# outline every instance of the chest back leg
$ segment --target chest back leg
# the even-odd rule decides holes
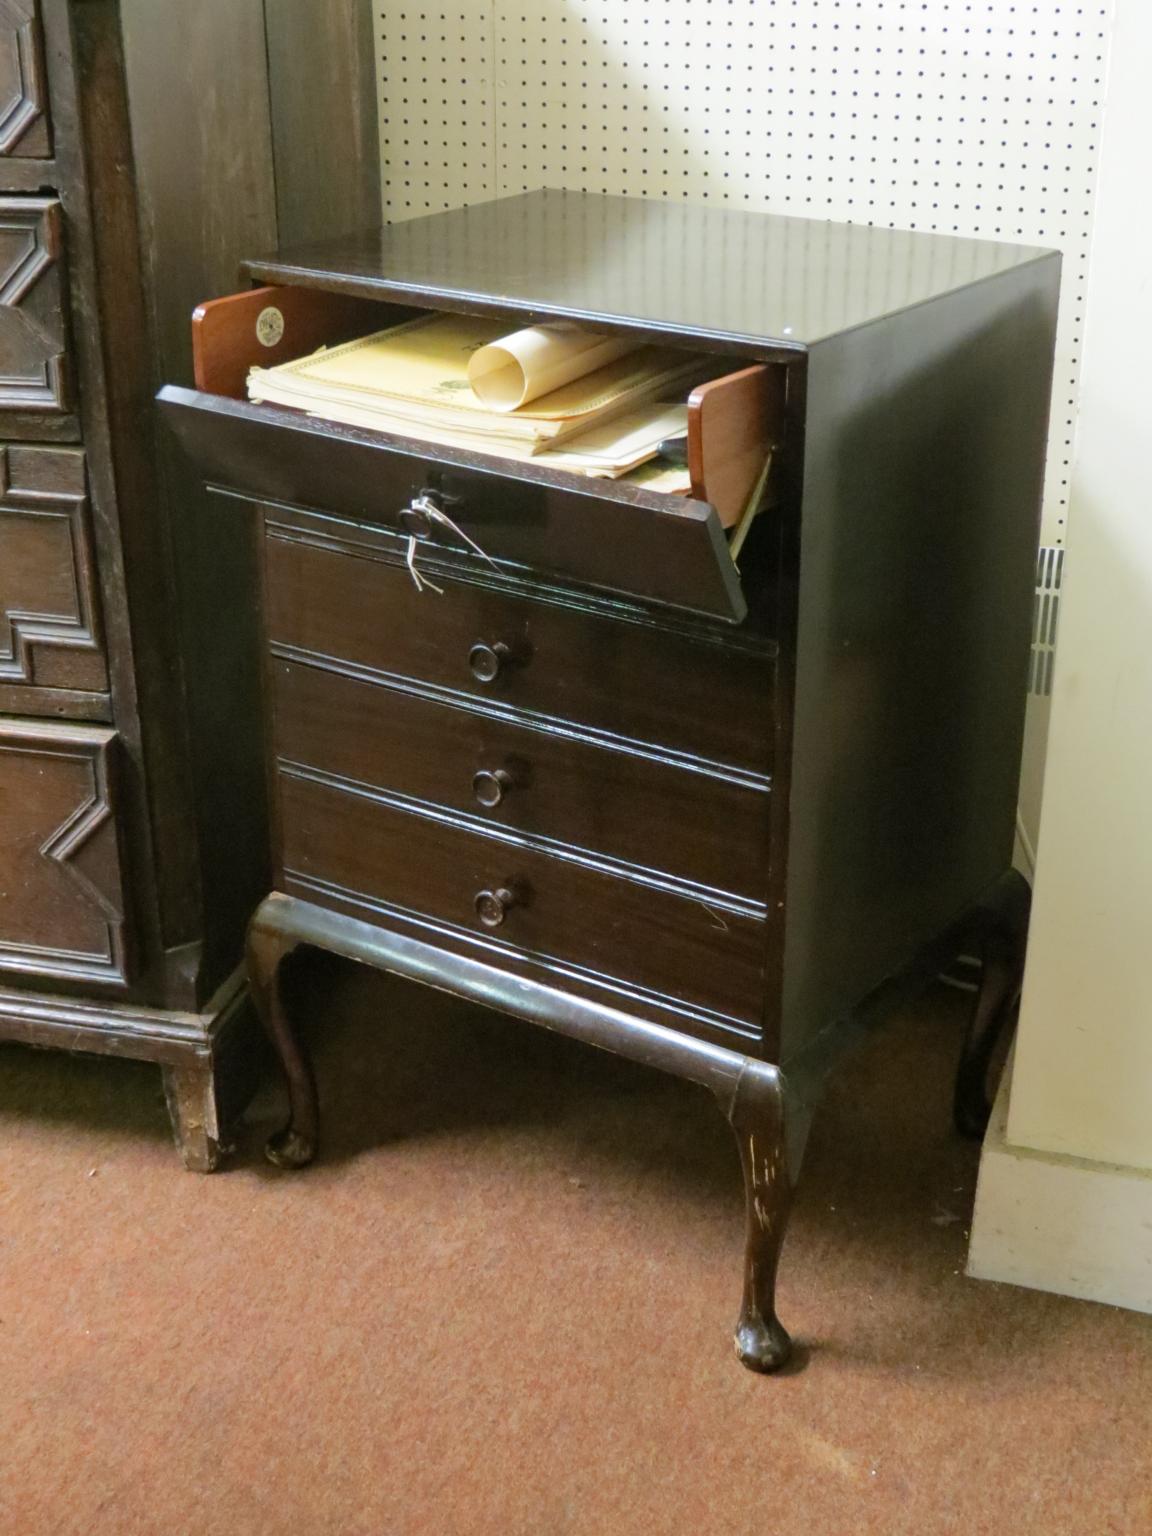
[[[285,907],[283,899],[274,895],[264,901],[250,923],[247,942],[247,970],[252,998],[283,1070],[289,1097],[289,1118],[283,1129],[268,1140],[265,1150],[269,1162],[286,1169],[299,1169],[310,1163],[317,1153],[319,1127],[318,1104],[314,1075],[309,1054],[286,1009],[283,994],[284,961],[302,943],[298,934],[288,931],[281,920]]]
[[[993,1055],[1004,1030],[1012,1023],[1021,996],[1032,893],[1024,877],[1014,870],[1005,875],[988,899],[974,912],[971,942],[982,960],[982,972],[956,1074],[954,1096],[954,1122],[958,1133],[978,1140],[985,1133],[991,1111],[987,1080]]]

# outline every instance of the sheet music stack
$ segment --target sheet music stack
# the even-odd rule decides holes
[[[564,322],[507,334],[505,321],[434,313],[280,366],[250,370],[247,390],[252,401],[293,407],[321,417],[438,443],[548,464],[588,476],[619,477],[654,459],[660,442],[685,433],[687,388],[712,372],[706,362],[676,350],[588,332]],[[642,477],[651,488],[687,492],[690,480],[684,468],[653,463]]]

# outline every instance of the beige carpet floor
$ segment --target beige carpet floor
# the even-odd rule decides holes
[[[208,1178],[182,1173],[170,1148],[155,1068],[0,1047],[0,1528],[4,1536],[537,1536],[724,1536],[1141,1533],[1152,1531],[1152,1321],[1113,1309],[967,1280],[963,1271],[978,1152],[951,1135],[947,1102],[965,1002],[942,988],[894,1019],[839,1068],[813,1132],[781,1278],[781,1314],[804,1344],[805,1367],[781,1378],[755,1378],[735,1364],[728,1342],[739,1290],[741,1191],[735,1144],[706,1093],[508,1021],[317,956],[301,979],[300,1004],[312,1020],[328,1129],[324,1158],[306,1174],[283,1175],[262,1163],[258,1146],[280,1111],[274,1085],[256,1100],[229,1169]]]

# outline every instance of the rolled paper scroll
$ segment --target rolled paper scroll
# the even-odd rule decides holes
[[[468,362],[468,382],[474,394],[489,410],[510,412],[612,362],[643,345],[636,340],[586,331],[565,322],[546,326],[529,327],[477,349]]]

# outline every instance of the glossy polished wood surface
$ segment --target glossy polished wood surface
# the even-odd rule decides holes
[[[588,478],[526,462],[515,462],[313,418],[290,408],[251,404],[167,385],[159,396],[164,413],[191,457],[216,463],[223,484],[252,494],[373,519],[408,532],[405,514],[413,501],[430,490],[459,529],[490,558],[657,601],[674,607],[739,622],[748,610],[717,514],[707,505],[616,480]],[[419,535],[428,550],[467,551],[467,541],[458,533],[437,525]]]
[[[611,982],[630,984],[750,1027],[759,1019],[763,983],[765,913],[763,907],[629,879],[587,861],[558,857],[519,837],[498,838],[473,832],[449,812],[418,813],[382,794],[330,781],[302,770],[282,769],[279,775],[279,812],[282,831],[283,891],[314,901],[335,893],[367,914],[378,903],[517,950],[525,957],[563,962]],[[495,922],[480,897],[502,891],[511,893]]]
[[[1058,258],[1014,248],[653,202],[547,192],[447,214],[250,265],[262,279],[354,297],[497,314],[516,324],[555,314],[772,363],[773,494],[735,564],[710,508],[446,451],[206,394],[165,390],[164,407],[205,478],[262,533],[269,751],[278,856],[274,889],[252,921],[252,986],[288,1078],[292,1117],[268,1153],[282,1167],[308,1162],[319,1137],[316,1086],[282,992],[280,962],[300,944],[316,943],[680,1073],[713,1087],[735,1132],[747,1180],[747,1249],[736,1353],[754,1370],[778,1369],[790,1348],[775,1311],[775,1276],[792,1186],[786,1121],[803,1128],[816,1086],[865,999],[939,941],[940,932],[1000,874],[1010,858],[1015,769]],[[411,496],[435,495],[484,553],[426,535]]]
[[[445,309],[498,313],[514,309],[536,317],[563,316],[747,348],[760,355],[800,349],[1040,258],[1048,253],[1008,244],[788,217],[661,200],[550,190],[501,199],[288,250],[248,263],[250,273],[265,282],[292,282]]]
[[[986,892],[1011,864],[1026,700],[1032,605],[1060,272],[1055,255],[826,344],[813,353],[808,366],[789,833],[789,888],[783,1009],[785,1050],[796,1050],[818,1018],[837,1017]]]
[[[418,686],[431,694],[473,702],[493,713],[576,725],[584,732],[659,748],[667,755],[732,768],[765,782],[771,763],[775,660],[770,648],[738,642],[729,630],[683,627],[656,611],[590,605],[586,598],[536,582],[497,582],[492,571],[479,572],[475,559],[457,569],[430,567],[443,595],[418,592],[403,562],[403,544],[383,529],[273,506],[265,516],[266,627],[274,656],[326,662],[336,669]]]
[[[560,722],[530,726],[515,717],[422,696],[406,686],[396,688],[343,675],[329,667],[274,660],[270,670],[277,759],[388,791],[414,804],[440,806],[477,831],[517,833],[710,889],[767,900],[768,791],[733,770],[702,771],[667,761],[658,754],[584,740],[578,729]]]
[[[371,302],[280,285],[247,290],[198,305],[192,316],[192,362],[196,388],[207,393],[245,400],[248,370],[254,366],[270,368],[306,355],[323,346],[332,346],[365,334],[380,326],[379,307]]]

